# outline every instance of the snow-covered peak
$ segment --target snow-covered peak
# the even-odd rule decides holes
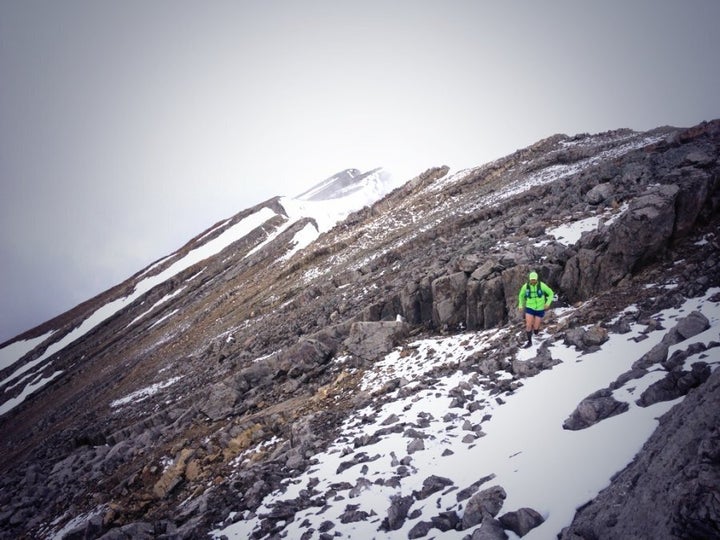
[[[381,168],[377,168],[367,172],[363,173],[357,169],[346,169],[319,183],[295,198],[305,201],[323,201],[341,199],[356,195],[366,201],[363,205],[373,202],[392,190],[396,186],[390,173]]]
[[[377,201],[396,187],[389,173],[380,168],[366,173],[361,173],[356,169],[347,169],[320,183],[310,190],[294,198],[285,197],[280,199],[280,203],[286,211],[291,221],[303,218],[314,218],[318,225],[319,232],[325,232],[349,214]]]

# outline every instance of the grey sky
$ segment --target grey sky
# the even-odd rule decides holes
[[[597,132],[624,127],[643,130],[667,124],[685,127],[720,116],[719,1],[501,1],[219,1],[0,0],[0,342],[40,323],[120,281],[152,261],[166,255],[215,222],[274,195],[295,195],[341,169],[384,167],[410,177],[431,166],[447,164],[455,169],[482,164],[555,133]]]

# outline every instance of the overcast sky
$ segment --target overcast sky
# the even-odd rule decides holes
[[[720,3],[716,0],[506,1],[320,1],[0,0],[0,342],[37,325],[119,282],[218,221],[275,195],[296,195],[341,169],[383,167],[409,178],[431,166],[446,165],[456,170],[482,164],[556,133],[593,133],[625,127],[643,131],[662,125],[689,126],[720,116]]]

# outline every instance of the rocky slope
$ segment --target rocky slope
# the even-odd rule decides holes
[[[2,537],[133,538],[197,538],[245,519],[255,537],[281,537],[307,508],[322,508],[338,497],[362,499],[370,487],[361,482],[316,489],[325,479],[310,480],[304,493],[269,507],[267,496],[316,465],[315,457],[329,450],[358,411],[413,397],[434,385],[457,401],[441,416],[460,411],[484,415],[465,427],[472,440],[482,436],[486,402],[507,399],[529,378],[558,366],[555,349],[542,347],[532,358],[518,352],[516,293],[531,268],[559,293],[558,306],[569,311],[548,321],[550,342],[567,344],[589,354],[632,325],[646,326],[645,335],[668,335],[630,364],[610,388],[597,387],[564,422],[570,431],[625,413],[611,393],[649,375],[660,378],[641,393],[639,407],[678,400],[632,464],[561,533],[568,538],[625,538],[653,523],[660,537],[717,537],[718,434],[717,375],[719,334],[711,316],[686,317],[670,330],[663,328],[658,314],[688,299],[709,296],[706,305],[718,306],[712,289],[719,286],[720,121],[685,129],[661,128],[643,134],[624,130],[595,135],[555,136],[489,164],[450,175],[446,168],[431,169],[326,231],[313,213],[295,211],[298,204],[278,197],[247,210],[197,236],[182,249],[62,317],[32,331],[0,351],[25,351],[21,358],[1,371],[3,455],[0,489]],[[416,446],[395,448],[397,478],[383,478],[383,489],[398,488],[380,516],[351,505],[337,520],[304,529],[303,538],[353,537],[348,524],[366,524],[380,537],[502,538],[532,532],[546,517],[530,507],[500,514],[505,489],[477,480],[464,487],[438,476],[412,494],[400,489],[406,478],[417,478],[412,463],[433,418],[404,419],[399,416],[368,438],[349,445],[358,450],[410,430],[405,440]],[[396,376],[369,390],[366,383],[393,353],[413,357],[418,340],[467,333],[464,355],[411,378]],[[462,493],[449,509],[430,518],[413,513],[421,502],[453,486]],[[373,454],[349,451],[344,468],[372,467]],[[591,224],[579,240],[563,241],[564,225]],[[464,381],[444,390],[439,378],[460,371]],[[693,346],[687,339],[715,330],[714,338]],[[415,356],[416,363],[426,365],[444,353]],[[312,243],[302,240],[309,226],[314,232]],[[475,397],[481,390],[490,392],[485,402]],[[664,492],[662,509],[653,502]],[[662,491],[668,481],[678,489]]]

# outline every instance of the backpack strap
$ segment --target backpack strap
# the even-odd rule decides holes
[[[536,286],[536,295],[539,299],[540,298],[544,296],[544,292],[541,287],[541,282],[539,279]],[[525,296],[529,299],[531,295],[531,290],[532,292],[530,281],[529,283],[529,279],[526,285],[526,291]]]

